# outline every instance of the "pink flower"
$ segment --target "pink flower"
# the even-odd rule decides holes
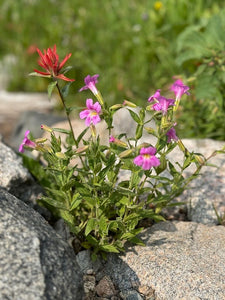
[[[159,89],[155,92],[156,93],[148,98],[148,102],[152,102],[160,97],[161,97],[160,92],[162,90]]]
[[[80,89],[79,92],[87,89],[90,89],[94,95],[98,94],[98,90],[97,90],[96,86],[95,86],[98,81],[97,78],[98,80],[99,75],[97,74],[93,76],[87,75],[89,76],[85,77],[84,82],[85,82],[85,86]]]
[[[168,137],[167,141],[169,144],[172,140],[177,141],[178,139],[177,134],[176,136],[176,132],[173,126],[171,129],[170,128],[166,134]]]
[[[86,118],[85,122],[86,126],[90,126],[91,123],[95,125],[99,122],[101,121],[99,114],[101,111],[101,106],[98,101],[93,104],[93,100],[91,99],[87,99],[86,102],[86,107],[88,108],[80,112],[80,118],[82,119]]]
[[[164,115],[166,114],[169,107],[174,105],[175,100],[173,99],[168,99],[164,97],[160,96],[156,101],[157,101],[152,107],[153,110],[158,111],[162,111],[163,116]]]
[[[54,45],[53,49],[49,48],[48,49],[43,51],[43,54],[38,48],[36,49],[40,57],[38,63],[42,68],[46,70],[46,72],[40,71],[36,69],[34,70],[35,72],[40,74],[44,77],[51,77],[61,79],[65,81],[74,81],[74,79],[70,79],[60,73],[61,70],[64,65],[71,56],[71,53],[65,56],[65,57],[62,62],[59,62],[59,57],[56,51],[56,45]]]
[[[153,104],[152,109],[156,111],[162,111],[163,116],[164,115],[166,114],[169,107],[169,106],[173,106],[175,101],[174,99],[168,99],[160,95],[160,89],[159,89],[155,92],[156,93],[148,98],[148,102],[152,102],[155,101],[155,104]]]
[[[115,139],[116,140],[114,136],[111,135],[109,139],[109,142],[113,143],[114,141],[115,143]]]
[[[175,81],[171,87],[170,90],[174,92],[176,97],[176,100],[180,99],[183,94],[185,94],[190,95],[189,91],[188,93],[189,87],[185,85],[184,85],[182,81],[179,79]]]
[[[19,147],[19,152],[23,153],[24,151],[24,146],[27,146],[31,148],[35,148],[36,147],[36,143],[35,143],[32,141],[28,139],[28,136],[30,132],[28,129],[25,133],[25,135],[23,141]]]
[[[153,167],[156,167],[160,165],[160,160],[155,156],[156,150],[156,148],[152,147],[148,147],[146,148],[141,148],[140,153],[140,155],[139,155],[133,160],[134,164],[138,165],[139,166],[143,166],[141,167],[145,170],[148,170]]]

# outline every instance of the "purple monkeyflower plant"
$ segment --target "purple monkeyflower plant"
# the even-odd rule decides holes
[[[87,89],[90,89],[94,95],[97,95],[98,93],[98,91],[96,87],[96,83],[99,81],[97,80],[99,76],[97,73],[96,75],[92,75],[94,76],[87,75],[84,80],[85,84],[86,85],[82,87],[79,91],[80,92]]]
[[[156,148],[152,147],[149,147],[145,148],[141,148],[140,153],[140,155],[139,155],[133,160],[134,164],[135,164],[142,167],[144,170],[148,170],[152,168],[152,167],[156,167],[160,165],[160,160],[155,156],[156,150]]]
[[[180,99],[184,93],[185,94],[190,95],[189,91],[188,93],[189,87],[183,84],[182,80],[179,79],[175,81],[172,85],[170,89],[172,91],[173,91],[176,97],[176,100],[180,100]]]
[[[24,146],[31,147],[29,148],[34,148],[36,147],[36,143],[32,141],[28,138],[28,136],[30,132],[28,129],[25,133],[23,141],[19,147],[19,152],[23,153],[24,151]]]
[[[101,106],[98,101],[93,104],[93,100],[91,99],[87,99],[86,102],[86,106],[87,108],[85,110],[81,111],[79,115],[81,119],[85,119],[86,118],[85,122],[86,126],[90,126],[90,124],[94,124],[95,125],[101,121],[101,119],[99,115],[101,112]]]

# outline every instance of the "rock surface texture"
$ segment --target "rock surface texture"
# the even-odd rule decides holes
[[[109,274],[120,290],[124,290],[135,289],[145,293],[145,297],[147,297],[146,291],[154,291],[155,299],[165,300],[174,299],[190,300],[191,299],[225,299],[225,270],[224,266],[225,260],[225,253],[224,249],[225,241],[225,227],[221,226],[209,226],[192,222],[163,222],[155,225],[145,230],[141,235],[146,244],[146,247],[134,246],[136,247],[130,247],[124,256],[120,256],[110,255],[108,261],[104,266],[103,271],[105,274]]]
[[[56,233],[39,214],[20,200],[0,188],[0,247],[1,251],[0,256],[0,292],[2,300],[20,300],[67,300],[82,299],[83,292],[81,271],[76,262],[75,255],[71,247],[59,237]]]

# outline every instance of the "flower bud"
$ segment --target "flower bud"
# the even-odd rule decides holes
[[[36,140],[35,138],[35,143],[41,144],[47,141],[47,138],[37,138]]]
[[[120,147],[127,148],[127,144],[124,142],[118,139],[113,136],[110,136],[109,141],[110,142],[115,144]]]
[[[112,106],[111,105],[110,110],[117,110],[123,107],[123,105],[121,104],[116,104]]]
[[[64,153],[60,152],[55,153],[56,156],[61,159],[67,159],[67,157]]]
[[[81,147],[76,149],[75,152],[76,154],[85,152],[89,147],[88,145]]]
[[[134,103],[127,100],[124,100],[123,105],[124,106],[128,106],[132,108],[134,108],[138,106]]]
[[[53,129],[44,124],[41,125],[41,129],[42,129],[48,132],[52,133],[53,131]]]
[[[128,157],[131,153],[132,155],[133,149],[129,149],[127,150],[126,150],[120,153],[119,156],[121,158]]]
[[[202,165],[206,162],[205,161],[200,155],[195,154],[194,156],[197,161],[200,165]]]
[[[90,126],[92,137],[94,137],[95,139],[96,135],[96,128],[92,123]]]

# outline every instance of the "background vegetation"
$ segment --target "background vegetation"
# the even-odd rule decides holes
[[[225,38],[225,2],[220,0],[164,0],[160,1],[146,0],[108,0],[104,1],[98,0],[87,1],[75,0],[0,0],[1,7],[0,24],[0,60],[9,54],[15,56],[16,62],[11,68],[11,79],[8,86],[9,90],[30,91],[45,91],[47,82],[41,79],[27,78],[27,74],[33,71],[38,56],[34,47],[45,49],[56,44],[61,58],[68,52],[73,52],[70,62],[75,68],[67,75],[77,80],[73,86],[73,96],[70,100],[80,103],[82,95],[77,92],[83,84],[83,78],[88,74],[100,74],[98,86],[108,103],[115,103],[122,102],[125,98],[140,104],[144,104],[149,96],[158,88],[162,88],[166,91],[173,80],[173,76],[179,76],[192,87],[191,96],[182,102],[180,117],[183,125],[178,119],[178,130],[182,137],[208,137],[225,140],[225,74],[224,70]]]

